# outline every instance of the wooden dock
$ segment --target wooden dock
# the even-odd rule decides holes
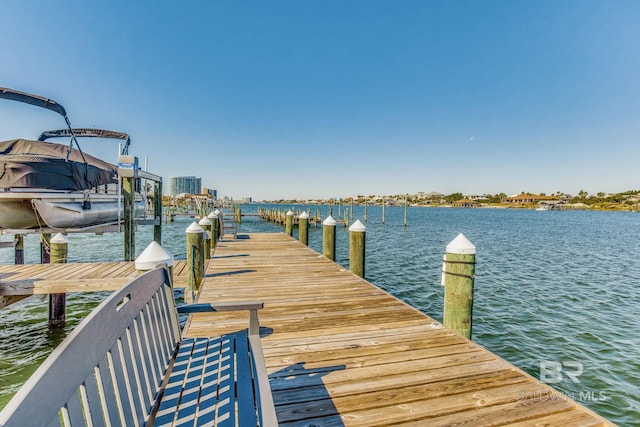
[[[218,301],[264,300],[265,307],[260,314],[264,351],[279,422],[283,426],[385,426],[389,425],[444,426],[458,425],[473,426],[505,425],[518,426],[595,426],[612,424],[476,344],[443,327],[439,323],[284,234],[242,234],[238,240],[220,242],[208,267],[198,298],[201,302]],[[245,314],[216,313],[194,315],[185,328],[186,336],[206,336],[247,327]]]
[[[14,265],[0,265],[0,308],[4,307],[32,295],[52,294],[59,293],[112,291],[118,289],[137,275],[134,262],[101,262],[99,263],[40,264]],[[174,288],[185,288],[188,282],[188,272],[186,260],[175,261],[173,269]],[[206,259],[205,268],[210,261]]]

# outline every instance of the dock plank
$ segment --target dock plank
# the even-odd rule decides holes
[[[207,269],[197,299],[202,302],[264,300],[264,308],[260,313],[265,358],[280,424],[290,426],[301,425],[372,426],[396,424],[409,425],[530,425],[539,422],[543,425],[562,425],[579,419],[578,425],[613,425],[570,399],[547,401],[524,398],[555,391],[485,349],[442,326],[436,321],[282,233],[260,233],[220,242]],[[227,312],[191,315],[185,328],[186,336],[210,336],[247,328],[246,315]]]

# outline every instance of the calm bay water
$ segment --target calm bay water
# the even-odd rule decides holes
[[[474,306],[473,340],[537,378],[550,382],[558,390],[620,425],[640,425],[640,215],[627,212],[545,211],[481,209],[409,208],[407,228],[403,227],[403,208],[385,208],[385,225],[381,224],[381,207],[367,207],[366,279],[434,318],[442,321],[443,289],[439,284],[442,258],[446,245],[461,232],[477,246],[477,257]],[[46,325],[47,302],[34,297],[0,311],[0,409],[50,352],[81,319],[104,298],[105,294],[71,294],[68,300],[68,326],[64,331],[49,332]],[[108,261],[122,259],[122,234],[101,235],[70,235],[69,262]],[[175,223],[163,227],[163,246],[178,258],[185,258],[185,230],[193,219],[180,216]],[[244,217],[240,232],[278,232],[283,228],[252,217]],[[348,232],[339,225],[337,236],[337,261],[348,267]],[[37,238],[30,236],[25,240],[26,263],[39,263]],[[152,239],[152,227],[144,227],[137,232],[136,245],[138,254]],[[322,229],[311,226],[309,245],[318,252],[322,252]],[[13,250],[0,250],[0,264],[12,263]],[[353,218],[363,220],[364,207],[354,207]],[[243,213],[256,213],[259,205],[244,205]],[[328,206],[320,206],[324,218],[328,212]],[[334,205],[333,212],[336,217],[339,209]]]

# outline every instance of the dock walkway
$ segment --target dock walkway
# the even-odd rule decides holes
[[[264,300],[265,307],[260,313],[265,357],[279,422],[283,426],[385,426],[390,425],[445,426],[455,425],[476,426],[502,425],[519,426],[539,425],[578,426],[613,425],[478,345],[443,327],[434,320],[284,234],[242,234],[238,240],[220,242],[208,267],[198,297],[201,302],[216,301]],[[188,321],[184,331],[187,336],[208,336],[245,328],[248,320],[241,313],[196,314]]]

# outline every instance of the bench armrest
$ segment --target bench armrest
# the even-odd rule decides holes
[[[249,323],[249,335],[254,335],[259,336],[259,323],[257,310],[262,309],[264,305],[264,303],[260,301],[250,301],[246,302],[231,302],[209,303],[203,303],[187,304],[176,307],[178,313],[187,314],[193,313],[214,312],[249,310],[250,314]]]

